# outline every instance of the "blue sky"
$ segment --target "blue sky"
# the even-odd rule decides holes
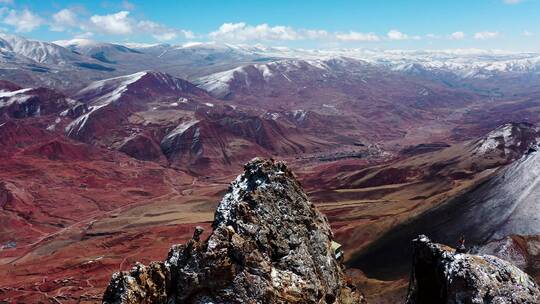
[[[181,44],[193,41],[214,41],[251,44],[260,43],[265,45],[316,48],[351,47],[402,49],[479,48],[524,51],[540,51],[540,0],[378,0],[334,1],[310,0],[274,0],[270,1],[254,0],[216,0],[140,1],[134,0],[114,1],[110,0],[80,1],[54,0],[0,0],[0,27],[2,31],[42,40],[70,39],[78,36],[102,41]]]

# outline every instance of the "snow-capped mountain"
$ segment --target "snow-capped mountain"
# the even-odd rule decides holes
[[[40,63],[62,65],[69,64],[78,61],[85,61],[85,58],[83,58],[79,55],[53,43],[30,40],[18,36],[5,34],[1,33],[0,36],[0,46],[4,52],[8,51],[18,55],[23,56],[36,62],[36,63]]]
[[[105,125],[113,126],[127,117],[130,113],[147,110],[163,101],[173,98],[197,97],[203,99],[210,98],[205,91],[186,81],[161,72],[144,71],[128,75],[97,81],[92,83],[75,94],[74,97],[90,106],[89,111],[76,119],[65,129],[68,135],[78,138],[88,138],[84,136],[94,136],[94,129],[105,131],[101,127]],[[91,127],[87,122],[92,122]]]
[[[8,79],[24,86],[33,87],[43,86],[55,89],[70,90],[78,87],[83,83],[88,83],[91,79],[102,78],[107,74],[115,71],[115,68],[100,61],[90,57],[79,54],[56,44],[47,42],[30,40],[19,36],[4,34],[0,34],[0,77],[4,79]]]
[[[55,44],[70,50],[75,53],[90,57],[100,61],[104,63],[113,64],[117,63],[118,60],[123,60],[134,59],[128,55],[137,54],[141,54],[140,52],[125,46],[117,44],[99,42],[87,39],[75,39],[71,40],[62,40],[52,42]]]
[[[411,71],[415,69],[423,69],[431,71],[446,71],[454,73],[459,76],[468,78],[475,77],[488,77],[496,73],[504,73],[513,72],[517,73],[534,72],[540,72],[540,53],[521,53],[491,50],[467,49],[445,50],[389,50],[355,49],[314,50],[281,48],[266,48],[258,49],[269,57],[307,59],[321,60],[342,57],[359,60],[372,64],[386,67],[396,71]]]
[[[125,96],[129,96],[129,101],[134,102],[140,99],[150,100],[154,96],[161,98],[168,96],[177,96],[191,94],[204,96],[206,93],[189,82],[162,72],[143,71],[137,73],[96,81],[79,91],[75,96],[78,100],[86,101],[93,105],[99,105],[106,104],[119,100]]]
[[[285,64],[291,65],[288,69],[309,66],[321,69],[326,73],[333,73],[342,68],[350,69],[352,65],[362,66],[366,69],[373,68],[383,69],[392,72],[440,79],[444,82],[455,82],[470,79],[484,82],[476,85],[481,87],[489,84],[493,78],[540,77],[540,54],[477,50],[433,50],[413,51],[391,50],[349,49],[338,49],[316,50],[228,44],[211,42],[205,43],[190,43],[183,45],[156,44],[112,43],[99,42],[86,39],[78,39],[59,41],[53,43],[29,40],[18,36],[0,34],[0,68],[0,76],[8,77],[28,86],[45,85],[63,89],[81,88],[92,81],[149,70],[159,71],[197,82],[213,91],[218,90],[215,95],[227,95],[221,84],[231,78],[230,73],[242,73],[249,65],[260,70],[262,76],[266,78],[274,74],[287,76]],[[347,63],[345,66],[327,64],[332,61]],[[363,73],[360,68],[356,73]]]
[[[300,85],[307,81],[329,81],[335,79],[345,73],[352,77],[359,69],[369,73],[369,68],[364,61],[341,57],[336,58],[322,59],[281,59],[269,62],[248,64],[228,70],[208,75],[200,78],[195,81],[199,86],[219,98],[223,98],[228,96],[236,90],[242,89],[247,90],[270,85],[279,86],[278,82],[281,86]]]

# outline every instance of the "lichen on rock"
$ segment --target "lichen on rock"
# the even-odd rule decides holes
[[[164,262],[153,263],[149,266],[136,265],[131,272],[115,273],[103,297],[103,303],[322,303],[363,303],[363,296],[355,287],[347,284],[340,262],[335,259],[331,246],[333,235],[327,220],[308,199],[305,193],[293,174],[284,163],[260,159],[254,159],[245,166],[245,170],[233,183],[217,208],[212,233],[207,240],[200,240],[201,230],[196,230],[193,238],[185,244],[173,246]]]
[[[456,253],[453,248],[432,242],[425,236],[420,236],[413,241],[414,252],[410,286],[406,304],[461,303],[484,304],[523,303],[540,303],[540,289],[532,278],[510,263],[493,256]]]

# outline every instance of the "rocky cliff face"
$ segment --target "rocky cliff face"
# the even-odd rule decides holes
[[[540,290],[533,279],[513,265],[496,257],[487,255],[483,256],[468,254],[456,253],[453,248],[431,242],[427,237],[421,236],[413,241],[414,254],[413,261],[413,271],[411,277],[410,288],[406,304],[466,303],[540,303]]]
[[[283,163],[256,159],[245,165],[245,172],[237,177],[217,208],[213,225],[214,230],[207,240],[200,240],[201,230],[197,228],[192,239],[186,244],[173,246],[165,262],[155,262],[147,266],[138,264],[129,272],[115,273],[103,297],[103,303],[363,303],[363,298],[356,288],[347,284],[340,263],[335,259],[331,246],[333,235],[326,218],[311,203],[291,171]]]

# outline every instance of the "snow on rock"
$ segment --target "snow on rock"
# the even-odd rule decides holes
[[[365,303],[360,292],[348,284],[340,264],[335,258],[331,249],[332,233],[327,220],[309,200],[291,171],[283,163],[259,159],[254,159],[245,166],[244,171],[231,185],[227,193],[217,208],[212,232],[207,240],[201,240],[202,228],[196,228],[192,239],[185,244],[172,246],[166,261],[145,266],[138,264],[130,271],[114,274],[103,298],[103,303],[276,303]]]
[[[477,153],[484,154],[492,151],[497,148],[501,145],[503,146],[505,151],[507,150],[507,146],[516,144],[516,138],[514,137],[512,132],[513,126],[509,124],[495,130],[489,133],[486,138],[482,140],[476,150]]]
[[[127,89],[128,85],[132,84],[139,80],[149,72],[145,71],[128,75],[111,78],[94,82],[89,85],[77,93],[77,95],[82,96],[89,94],[93,96],[97,96],[97,98],[92,100],[92,104],[96,106],[101,106],[112,103],[119,99],[122,95]]]
[[[33,95],[24,94],[29,91],[33,89],[31,88],[27,88],[19,90],[8,92],[0,92],[0,108],[7,107],[8,107],[14,104],[23,104],[29,99],[33,97]]]
[[[213,74],[197,79],[195,83],[201,88],[205,90],[215,96],[222,97],[226,96],[229,92],[229,86],[230,82],[234,79],[237,74],[245,74],[244,67],[239,67],[234,69],[221,72]]]
[[[2,49],[25,57],[39,63],[45,63],[61,65],[76,61],[81,61],[83,58],[65,48],[53,43],[30,40],[19,36],[0,33],[0,44]]]
[[[100,109],[106,106],[108,104],[101,104],[103,105],[98,105],[90,107],[88,112],[80,116],[67,125],[65,129],[66,134],[71,137],[71,136],[75,136],[75,137],[79,135],[79,133],[83,131],[91,115],[93,115]]]
[[[229,94],[231,85],[234,82],[242,83],[247,89],[257,79],[267,82],[281,78],[289,82],[293,81],[289,74],[300,71],[304,69],[319,72],[317,73],[328,72],[332,70],[327,61],[316,59],[309,60],[291,59],[280,59],[272,62],[264,63],[250,64],[234,68],[229,70],[208,75],[200,78],[195,81],[199,87],[209,92],[214,96],[222,98]],[[335,58],[331,60],[334,64],[339,64]]]
[[[530,149],[535,149],[540,139],[540,130],[536,127],[527,123],[507,123],[497,128],[478,140],[472,144],[473,153],[479,155],[484,155],[494,153],[505,155],[508,160],[512,160],[520,157]]]
[[[164,137],[164,141],[172,140],[173,139],[178,136],[180,136],[186,131],[193,126],[199,122],[199,120],[190,120],[181,123]]]
[[[307,115],[307,113],[305,110],[299,109],[300,110],[295,110],[291,112],[292,117],[298,122],[302,122],[306,119]]]
[[[31,88],[25,88],[23,89],[22,89],[14,91],[0,91],[0,98],[12,97],[16,95],[24,93],[29,91],[33,89]]]
[[[263,118],[266,119],[277,120],[281,115],[279,113],[275,112],[268,112],[264,114]]]
[[[482,256],[455,252],[453,248],[431,242],[427,237],[421,236],[413,241],[413,266],[409,291],[406,302],[407,304],[460,303],[540,303],[540,290],[534,279],[510,263],[493,256],[486,255]]]
[[[49,89],[43,88],[25,88],[12,91],[0,91],[0,116],[5,115],[9,117],[15,118],[38,117],[44,115],[57,114],[65,109],[74,105],[77,102],[63,95]]]
[[[193,120],[188,120],[181,123],[175,128],[164,136],[160,143],[161,149],[165,155],[169,156],[176,152],[178,149],[182,150],[182,145],[186,144],[189,140],[191,148],[195,149],[196,145],[192,144],[199,141],[199,135],[200,131],[199,124],[199,120],[191,119]],[[193,128],[196,128],[192,134],[192,136],[185,136],[186,132],[187,132]],[[200,150],[196,148],[197,152],[196,153],[200,152]]]

